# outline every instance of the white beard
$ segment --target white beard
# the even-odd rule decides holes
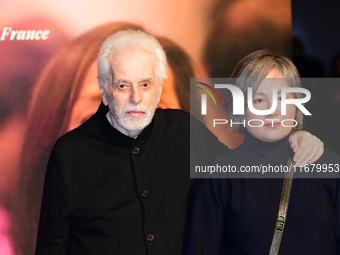
[[[156,109],[160,99],[161,89],[155,97],[150,108],[143,105],[139,105],[131,104],[125,105],[120,109],[115,100],[110,100],[108,106],[110,110],[112,122],[113,126],[121,132],[124,133],[121,129],[126,132],[128,136],[136,138],[143,129],[150,124],[153,118]],[[137,111],[144,112],[144,115],[138,117],[130,116],[126,113],[132,111]],[[118,125],[118,127],[114,125]]]

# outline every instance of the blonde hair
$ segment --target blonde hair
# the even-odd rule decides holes
[[[269,50],[258,50],[244,57],[236,66],[231,76],[232,78],[231,83],[240,88],[245,95],[248,87],[253,87],[253,94],[254,94],[263,80],[271,70],[275,69],[285,77],[290,87],[301,87],[300,77],[296,68],[292,62],[288,57],[274,53]],[[233,115],[233,97],[229,90],[226,96],[225,109],[229,119],[231,119],[235,122],[243,122],[245,116],[241,115]],[[295,119],[298,123],[295,129],[302,129],[303,125],[303,113],[297,108]],[[234,124],[230,129],[231,131],[237,133],[244,133],[246,128],[242,125]],[[301,94],[297,93],[294,93],[294,98],[301,98]],[[245,99],[245,103],[244,107],[247,108],[247,103]]]

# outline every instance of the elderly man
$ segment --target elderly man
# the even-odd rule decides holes
[[[140,31],[126,30],[114,34],[105,41],[101,49],[98,64],[99,84],[103,102],[96,113],[84,124],[60,138],[56,143],[51,154],[46,174],[36,254],[97,254],[170,255],[181,254],[187,198],[191,182],[189,176],[189,137],[190,115],[180,110],[156,109],[162,90],[162,81],[166,76],[166,58],[163,49],[155,38]],[[210,157],[218,155],[227,149],[206,129],[204,137],[214,144]]]

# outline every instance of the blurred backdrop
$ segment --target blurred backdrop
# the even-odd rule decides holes
[[[144,30],[156,36],[167,52],[169,78],[164,82],[162,99],[159,106],[166,108],[179,108],[189,111],[190,77],[229,77],[234,66],[245,55],[255,50],[268,48],[292,57],[292,15],[291,2],[287,0],[178,0],[169,1],[149,0],[99,0],[93,1],[67,0],[1,0],[0,5],[2,12],[0,19],[0,211],[0,255],[32,255],[34,251],[42,190],[46,164],[52,145],[58,137],[87,120],[96,110],[101,101],[96,78],[97,74],[95,63],[101,42],[110,34],[120,29],[131,28]],[[214,131],[225,144],[232,148],[242,143],[242,137],[230,133],[223,127]],[[222,109],[216,108],[215,116],[224,116]],[[209,120],[201,119],[205,123],[209,126]]]

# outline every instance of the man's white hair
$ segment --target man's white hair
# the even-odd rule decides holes
[[[111,54],[118,51],[122,51],[132,49],[137,49],[146,50],[150,52],[155,56],[156,62],[156,67],[155,74],[160,85],[167,76],[166,69],[166,55],[161,45],[155,37],[151,36],[140,30],[127,29],[127,30],[118,31],[107,38],[104,42],[101,47],[97,64],[98,72],[98,76],[99,86],[104,89],[107,89],[107,85],[112,83],[114,79],[114,74],[112,69],[110,63],[109,59]]]

